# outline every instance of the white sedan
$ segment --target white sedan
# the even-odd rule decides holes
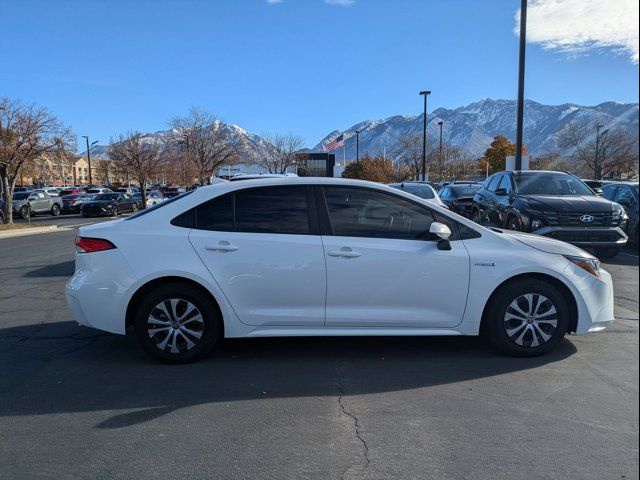
[[[325,178],[275,178],[222,183],[196,189],[125,219],[82,227],[76,240],[76,269],[65,290],[71,313],[80,324],[120,334],[133,329],[145,350],[157,358],[172,363],[192,361],[208,354],[220,337],[403,335],[478,335],[481,331],[498,348],[514,355],[529,356],[547,353],[569,332],[580,334],[602,330],[614,320],[612,279],[595,257],[574,246],[551,239],[521,233],[490,230],[402,191],[370,182]]]

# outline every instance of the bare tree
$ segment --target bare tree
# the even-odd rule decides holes
[[[267,133],[262,136],[267,143],[263,152],[255,159],[255,163],[266,169],[269,173],[280,174],[286,173],[289,167],[296,165],[297,153],[304,148],[304,140],[299,136],[290,133],[285,135]],[[301,157],[302,162],[306,161],[306,157]]]
[[[178,152],[194,166],[199,183],[202,185],[208,182],[215,172],[225,166],[237,163],[239,158],[239,149],[243,147],[241,140],[232,140],[223,128],[223,123],[213,115],[201,109],[192,107],[187,116],[175,116],[170,123],[173,130],[173,140]]]
[[[75,138],[70,129],[45,108],[4,97],[0,101],[0,178],[5,196],[5,217],[8,223],[13,223],[11,200],[16,182],[25,163],[32,162],[48,153],[59,151],[69,151],[75,143]]]
[[[118,167],[122,169],[132,176],[138,181],[141,192],[142,200],[142,208],[146,208],[146,187],[149,180],[153,174],[155,174],[164,160],[163,154],[164,150],[164,146],[153,140],[145,140],[139,132],[132,132],[125,135],[121,135],[114,139],[110,139],[110,144],[108,148],[108,155]]]
[[[596,180],[614,174],[628,173],[633,170],[637,161],[638,147],[638,135],[632,133],[618,125],[607,127],[604,119],[597,119],[590,121],[586,120],[570,122],[558,133],[558,143],[561,148],[568,149],[580,173],[587,175],[593,175]],[[598,133],[597,125],[605,125],[603,129]]]
[[[415,133],[411,134],[400,136],[392,153],[393,157],[396,158],[398,163],[403,170],[408,171],[411,178],[417,180],[419,179],[422,172],[422,137]]]

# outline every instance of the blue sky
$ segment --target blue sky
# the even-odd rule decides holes
[[[170,116],[186,112],[190,105],[200,106],[254,133],[296,133],[312,147],[332,130],[346,128],[362,120],[401,114],[417,114],[422,110],[418,90],[431,89],[429,110],[439,107],[454,108],[484,98],[516,98],[518,39],[514,32],[518,0],[348,0],[86,1],[62,0],[56,1],[0,0],[0,94],[47,106],[78,133],[106,143],[111,136],[131,130],[150,131],[165,129]],[[526,97],[544,103],[596,104],[607,101],[638,102],[637,9],[630,0],[619,0],[618,18],[608,19],[620,35],[594,31],[591,24],[599,24],[588,11],[576,20],[574,8],[570,13],[549,11],[548,0],[532,0],[529,30],[536,43],[528,43]],[[576,32],[566,32],[562,14],[571,15],[573,24],[583,21]],[[635,37],[626,30],[620,19],[629,19],[627,30],[635,28]],[[551,31],[555,20],[561,33]],[[590,32],[586,43],[583,28]],[[605,0],[588,0],[597,5]]]

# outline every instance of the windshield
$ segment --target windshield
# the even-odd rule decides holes
[[[402,184],[395,184],[391,186],[397,189],[403,190],[414,195],[424,199],[434,199],[435,197],[434,193],[431,187],[427,185],[413,184],[404,183]]]
[[[526,195],[545,195],[568,196],[580,195],[593,196],[594,192],[579,179],[568,174],[552,172],[524,172],[514,175],[519,194]]]
[[[480,189],[481,185],[471,185],[473,186],[468,186],[450,187],[454,197],[471,197],[475,196],[476,192]]]
[[[119,195],[118,194],[110,193],[106,193],[104,194],[100,194],[96,195],[94,199],[98,201],[106,201],[117,200],[117,199]]]
[[[27,198],[30,194],[30,192],[19,192],[13,194],[13,200],[22,200]]]

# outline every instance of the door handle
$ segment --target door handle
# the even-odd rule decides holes
[[[205,248],[206,250],[213,251],[228,252],[237,251],[239,248],[236,246],[232,245],[228,242],[224,241],[222,241],[217,244],[206,245]]]
[[[361,253],[350,250],[342,249],[340,250],[333,250],[328,252],[328,256],[347,258],[355,258],[361,256]]]

